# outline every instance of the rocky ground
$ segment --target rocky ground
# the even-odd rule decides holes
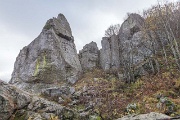
[[[148,78],[144,77],[140,79],[135,83],[129,85],[122,82],[118,81],[116,76],[111,73],[106,73],[101,70],[95,70],[85,73],[81,80],[72,86],[68,86],[54,87],[44,90],[41,94],[37,95],[26,92],[21,90],[14,86],[1,81],[0,94],[1,99],[0,110],[0,115],[3,120],[9,119],[14,120],[25,120],[23,119],[32,120],[41,120],[45,119],[50,120],[64,120],[69,119],[76,120],[87,120],[116,119],[120,120],[137,119],[143,120],[144,119],[150,120],[163,119],[167,118],[176,117],[180,114],[179,87],[180,87],[179,80],[179,75],[172,77],[169,73],[165,72],[160,75],[152,76]],[[172,85],[170,81],[170,79],[174,80]],[[157,113],[149,113],[153,111]],[[156,81],[157,82],[153,82],[152,79]],[[160,79],[165,78],[162,80]],[[158,114],[163,113],[165,114]],[[136,115],[141,114],[143,115]]]

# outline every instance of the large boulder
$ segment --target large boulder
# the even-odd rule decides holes
[[[82,50],[79,51],[79,57],[81,65],[83,70],[89,70],[93,68],[97,68],[99,65],[99,51],[96,43],[95,42],[91,42],[91,43],[85,45]]]
[[[160,113],[150,112],[152,113],[145,114],[135,115],[131,115],[125,116],[121,118],[117,119],[118,120],[169,120],[172,118],[168,116]]]
[[[118,36],[114,35],[112,35],[112,36],[108,38],[109,37],[106,37],[102,38],[101,45],[102,43],[102,49],[100,51],[100,61],[101,67],[103,70],[116,69],[116,70],[121,66],[119,66],[120,64],[119,51],[120,53],[119,48],[119,43]]]
[[[22,120],[29,120],[27,119],[36,120],[45,120],[53,118],[66,120],[67,119],[76,120],[79,115],[76,112],[76,111],[52,101],[48,101],[48,100],[43,98],[39,96],[37,96],[21,90],[14,86],[6,83],[0,80],[0,120]]]
[[[0,119],[5,120],[9,119],[14,112],[14,111],[18,109],[22,109],[28,105],[30,103],[31,99],[31,95],[28,95],[30,94],[23,92],[25,91],[20,90],[15,87],[8,84],[0,80]]]
[[[60,14],[59,14],[57,18],[53,18],[47,21],[47,22],[39,36],[27,46],[22,49],[19,54],[14,65],[14,71],[13,71],[11,80],[9,83],[13,84],[22,89],[29,91],[38,92],[42,89],[44,88],[57,86],[59,84],[63,83],[67,83],[74,84],[78,79],[80,75],[82,70],[79,59],[77,54],[76,47],[74,43],[74,38],[73,38],[70,26],[64,15]]]

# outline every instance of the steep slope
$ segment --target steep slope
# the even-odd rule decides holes
[[[113,120],[128,115],[132,115],[123,119],[127,120],[130,116],[132,119],[138,118],[133,114],[141,114],[153,112],[162,113],[174,117],[180,115],[180,76],[176,69],[172,69],[173,74],[167,70],[162,71],[157,75],[147,75],[143,77],[138,79],[135,83],[124,83],[122,79],[118,79],[116,74],[111,71],[105,72],[101,70],[95,69],[92,71],[86,72],[80,80],[73,85],[76,89],[77,93],[81,93],[79,98],[80,102],[77,105],[77,109],[83,110],[82,109],[86,110],[86,107],[91,105],[90,113],[96,113],[101,116],[105,120],[109,120],[109,119]],[[150,119],[154,120],[161,116],[154,116],[148,115]],[[167,66],[163,66],[164,68]],[[147,117],[147,115],[143,116]],[[141,119],[143,120],[143,117]]]

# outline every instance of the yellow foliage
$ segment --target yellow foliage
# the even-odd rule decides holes
[[[172,96],[176,96],[176,93],[174,91],[170,90],[166,91],[168,90],[161,90],[157,91],[154,95],[155,98],[156,96],[161,94],[162,95],[167,97]]]
[[[180,78],[176,79],[178,80],[174,80],[175,84],[174,86],[177,88],[180,88]]]
[[[157,103],[159,101],[157,99],[152,97],[146,96],[144,96],[143,101],[143,102],[148,103]]]
[[[34,71],[34,75],[35,77],[38,73],[40,64],[39,59],[37,59],[36,64],[35,73]]]
[[[136,89],[140,88],[143,84],[143,81],[139,79],[140,80],[138,80],[134,83],[132,84],[132,88]]]
[[[29,117],[28,120],[32,120],[32,117]]]
[[[56,116],[50,115],[50,119],[48,120],[59,120],[58,117],[59,116]]]

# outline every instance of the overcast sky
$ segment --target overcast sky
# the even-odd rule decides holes
[[[86,44],[92,41],[97,42],[98,46],[101,47],[101,39],[104,35],[104,31],[112,24],[121,24],[124,20],[127,12],[131,13],[136,12],[136,13],[140,12],[144,9],[148,8],[152,5],[156,4],[158,0],[0,0],[0,79],[7,81],[9,81],[11,77],[11,73],[12,73],[15,60],[19,52],[23,47],[27,45],[39,35],[41,31],[47,20],[53,17],[57,17],[58,13],[63,13],[69,22],[75,39],[75,43],[78,51]]]

